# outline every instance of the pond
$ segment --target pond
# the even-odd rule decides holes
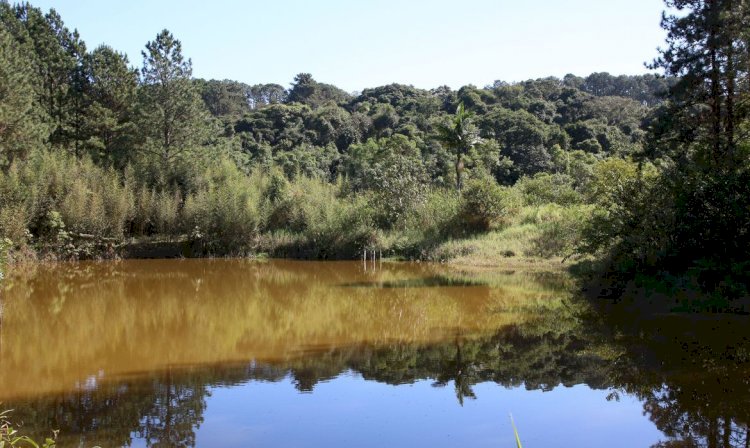
[[[0,303],[0,408],[13,409],[13,419],[40,439],[59,429],[59,446],[281,446],[288,447],[348,446],[515,447],[511,413],[524,447],[714,447],[747,446],[750,417],[750,334],[745,316],[724,316],[639,318],[610,311],[601,313],[573,294],[573,282],[562,272],[509,271],[464,272],[437,264],[215,260],[134,260],[117,262],[60,264],[35,267],[8,277]]]

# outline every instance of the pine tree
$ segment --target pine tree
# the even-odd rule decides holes
[[[42,144],[44,135],[44,128],[40,122],[34,106],[34,91],[32,83],[33,75],[32,68],[28,60],[23,54],[20,45],[4,27],[0,27],[0,166],[6,164],[19,157],[23,157],[30,149]]]
[[[652,192],[653,203],[661,205],[659,210],[647,210],[652,204],[638,204],[633,216],[643,220],[642,228],[647,229],[653,216],[661,216],[661,223],[670,223],[657,235],[645,231],[641,241],[659,241],[659,254],[672,269],[690,269],[693,263],[711,264],[717,277],[710,281],[711,269],[705,272],[701,281],[706,286],[731,272],[739,272],[750,257],[750,172],[748,131],[750,131],[747,103],[750,92],[750,77],[748,31],[750,6],[746,0],[666,0],[666,5],[677,10],[677,15],[663,15],[662,26],[668,31],[667,46],[652,66],[680,78],[670,91],[669,100],[652,126],[652,148],[656,149],[655,154],[670,160]]]
[[[157,35],[155,40],[146,44],[146,51],[142,52],[143,57],[142,84],[139,97],[141,128],[145,132],[146,141],[143,147],[145,151],[159,157],[164,168],[206,142],[208,115],[204,104],[195,86],[191,81],[192,71],[192,61],[183,59],[181,43],[166,29]]]
[[[705,163],[709,169],[727,169],[736,163],[738,141],[742,138],[738,128],[748,118],[748,108],[741,106],[750,91],[750,74],[747,26],[750,21],[750,8],[745,0],[666,0],[666,6],[681,12],[676,15],[663,15],[662,27],[668,31],[667,48],[661,51],[661,56],[652,63],[652,68],[663,68],[667,74],[681,79],[671,90],[671,108],[665,116],[670,119],[671,125],[662,128],[662,144],[676,141],[680,145],[697,143],[701,163]]]
[[[138,80],[137,70],[129,68],[127,56],[103,45],[86,55],[82,71],[87,82],[85,94],[89,103],[86,112],[84,131],[86,148],[97,160],[121,165],[127,160],[128,152],[133,145],[136,128],[134,121],[134,110]]]
[[[50,131],[46,139],[54,147],[79,151],[81,142],[84,111],[87,105],[84,97],[85,81],[80,72],[83,58],[86,52],[85,45],[76,31],[71,32],[64,24],[59,14],[53,8],[46,14],[26,2],[12,8],[18,26],[11,28],[16,38],[28,52],[27,56],[34,70],[36,102]]]

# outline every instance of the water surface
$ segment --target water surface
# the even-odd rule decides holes
[[[749,344],[744,318],[707,317],[697,321],[670,317],[644,321],[622,316],[596,314],[571,294],[571,281],[562,273],[507,272],[464,273],[441,266],[421,264],[214,260],[153,260],[50,265],[10,277],[3,294],[0,333],[0,400],[24,426],[25,431],[40,436],[58,428],[60,446],[515,446],[508,415],[512,412],[525,447],[584,446],[745,446],[748,417]]]

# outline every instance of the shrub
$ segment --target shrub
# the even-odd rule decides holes
[[[10,239],[6,238],[0,238],[0,282],[4,279],[5,274],[4,274],[8,259],[8,253],[12,247],[13,243]]]
[[[41,443],[39,443],[28,436],[21,435],[17,426],[10,421],[10,410],[0,411],[0,447],[6,447],[17,448],[26,447],[49,448],[55,448],[57,435],[58,431],[52,431],[52,437],[48,437]]]
[[[397,227],[403,229],[409,213],[424,202],[427,189],[427,174],[416,142],[401,134],[396,134],[391,137],[377,140],[370,139],[365,143],[353,145],[343,162],[342,172],[348,175],[351,188],[356,192],[371,191],[376,222],[381,228],[388,229]]]
[[[132,193],[123,185],[119,175],[114,170],[105,170],[97,167],[89,160],[85,160],[77,166],[67,167],[75,173],[75,177],[68,178],[71,182],[64,186],[64,192],[58,200],[58,207],[63,220],[73,232],[92,234],[99,236],[119,238],[123,236],[125,223],[131,220],[134,212],[134,198]]]
[[[130,188],[124,184],[120,175],[113,170],[98,167],[88,158],[79,159],[67,153],[39,150],[31,153],[22,165],[12,165],[6,173],[0,175],[0,225],[4,234],[20,244],[24,242],[27,228],[40,237],[45,237],[41,233],[50,211],[58,212],[70,231],[118,238],[123,236],[125,224],[132,216],[134,199]]]
[[[532,177],[526,177],[521,179],[514,187],[522,194],[524,205],[540,205],[549,203],[553,203],[565,206],[582,203],[583,197],[573,187],[573,180],[570,176],[562,174],[556,174],[540,173]]]
[[[499,186],[494,180],[486,178],[484,179],[473,179],[469,180],[461,198],[460,221],[468,230],[485,231],[496,225],[501,224],[501,220],[510,216],[516,210],[516,203],[514,193],[511,189]]]
[[[669,237],[666,229],[671,227],[673,207],[666,195],[659,192],[657,186],[658,176],[653,166],[647,165],[640,169],[636,163],[621,159],[611,158],[599,162],[594,168],[593,177],[585,189],[588,200],[597,206],[584,229],[580,250],[584,252],[593,253],[620,244],[626,252],[639,248],[637,257],[642,257],[647,251],[658,252]]]
[[[334,258],[355,257],[365,248],[372,248],[378,245],[378,239],[375,230],[372,206],[370,196],[365,194],[355,196],[339,197],[335,186],[311,179],[302,179],[294,186],[298,189],[296,196],[301,206],[301,216],[304,221],[303,235],[307,246],[313,250],[311,256],[318,258]]]
[[[23,204],[11,204],[9,205],[0,207],[0,238],[7,238],[11,240],[18,246],[25,246],[28,236],[28,217],[25,208]]]
[[[258,233],[261,220],[258,211],[260,207],[260,191],[254,188],[249,178],[242,174],[232,162],[224,160],[208,170],[205,176],[205,181],[199,190],[187,197],[183,210],[184,220],[184,232],[194,231],[197,227],[200,234],[207,236],[204,249],[212,253],[246,249]]]
[[[593,206],[574,206],[564,207],[551,204],[537,209],[535,213],[529,213],[526,218],[528,220],[533,219],[538,227],[538,235],[531,240],[531,248],[527,251],[527,255],[549,258],[555,256],[569,256],[575,253],[580,240],[584,225],[590,218]]]
[[[159,192],[154,189],[150,189],[145,186],[140,186],[135,195],[135,200],[131,233],[138,235],[150,235],[154,234],[171,235],[183,230],[180,225],[180,211],[182,200],[179,192],[175,192],[163,191]]]

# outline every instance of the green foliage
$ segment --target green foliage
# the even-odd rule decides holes
[[[0,219],[4,235],[21,244],[26,240],[26,227],[36,236],[43,237],[46,230],[43,224],[51,211],[58,213],[70,231],[105,237],[122,238],[126,221],[132,217],[132,195],[122,183],[120,175],[112,169],[99,168],[89,159],[79,159],[65,153],[45,151],[36,151],[22,164],[14,163],[6,173],[0,173],[0,203],[4,204]]]
[[[427,177],[420,154],[415,142],[400,134],[377,140],[370,139],[366,143],[354,145],[344,161],[343,171],[347,174],[348,181],[354,191],[372,191],[372,202],[379,225],[387,229],[402,224],[407,213],[422,203],[425,198]]]
[[[290,151],[278,151],[274,157],[274,162],[283,170],[287,177],[292,178],[299,176],[314,177],[326,180],[331,177],[330,168],[339,158],[339,154],[333,144],[323,147],[314,146],[309,144],[303,144]]]
[[[519,206],[517,199],[510,188],[498,186],[491,177],[482,179],[471,179],[467,184],[466,188],[461,197],[461,210],[459,216],[459,220],[466,229],[474,231],[486,231],[501,224],[503,219],[507,219]]]
[[[503,107],[494,107],[479,121],[484,136],[497,140],[501,149],[501,153],[513,163],[513,169],[500,180],[512,182],[522,175],[532,175],[538,172],[551,170],[552,165],[552,158],[549,151],[555,144],[566,148],[567,144],[566,136],[558,127],[544,123],[531,113],[524,110],[510,110]]]
[[[426,250],[447,239],[462,236],[465,232],[459,217],[462,209],[461,196],[453,189],[433,189],[428,191],[425,200],[407,215],[404,226],[404,238],[394,242],[393,250],[397,252],[420,258],[424,258]]]
[[[82,69],[88,83],[86,87],[87,103],[82,139],[82,143],[89,151],[94,159],[104,164],[113,164],[120,167],[128,160],[130,151],[137,142],[134,107],[137,93],[138,74],[135,70],[128,67],[128,60],[126,56],[106,46],[101,46],[85,56]]]
[[[248,98],[252,88],[245,84],[239,82],[227,80],[220,81],[212,79],[208,81],[200,80],[196,80],[195,82],[203,100],[211,114],[216,117],[220,117],[230,123],[240,118],[251,110]]]
[[[13,204],[11,206],[0,208],[0,235],[13,241],[22,246],[26,243],[29,237],[27,213],[23,204]]]
[[[139,128],[145,137],[143,148],[146,153],[156,156],[163,169],[167,171],[176,160],[195,150],[207,141],[209,128],[205,106],[195,86],[190,79],[192,75],[192,63],[183,57],[181,42],[173,37],[169,31],[164,30],[157,35],[155,40],[146,44],[146,49],[143,53],[142,85],[138,97]]]
[[[599,160],[595,155],[579,150],[566,151],[557,146],[552,148],[553,163],[555,167],[555,173],[561,174],[565,174],[571,178],[573,188],[579,191],[587,185],[592,176],[594,166]]]
[[[481,142],[477,128],[472,122],[473,114],[466,110],[463,103],[459,103],[455,114],[451,119],[448,124],[441,124],[437,126],[438,134],[437,139],[451,151],[453,152],[455,158],[456,190],[461,191],[463,185],[462,180],[462,175],[464,168],[464,163],[463,158],[472,148]]]
[[[61,17],[53,9],[46,14],[27,3],[11,7],[5,2],[0,5],[2,24],[10,31],[23,51],[24,56],[33,73],[28,79],[32,81],[35,101],[35,111],[43,141],[58,149],[70,150],[78,152],[82,134],[86,79],[82,76],[81,65],[86,49],[76,31],[71,32],[64,24]],[[20,82],[17,86],[22,87],[24,83]]]
[[[45,439],[44,443],[38,443],[31,438],[20,434],[19,429],[10,420],[11,409],[0,412],[0,448],[56,448],[57,431],[53,431],[52,436]]]
[[[529,247],[526,251],[526,255],[548,258],[556,256],[569,257],[577,253],[585,226],[590,219],[592,211],[592,206],[570,206],[564,207],[554,204],[549,204],[538,208],[531,214],[527,214],[524,218],[525,222],[533,222],[537,227],[537,234],[531,239]]]
[[[13,243],[10,239],[6,238],[2,238],[0,241],[0,283],[4,278],[4,277],[8,260],[9,251],[13,248]]]
[[[518,190],[522,196],[525,205],[540,205],[550,203],[554,203],[565,206],[580,204],[583,198],[579,192],[574,189],[573,184],[573,179],[569,176],[562,174],[539,173],[532,177],[525,177],[520,180],[514,188]]]
[[[745,282],[745,277],[738,270],[750,257],[748,236],[750,232],[748,185],[750,169],[745,131],[748,127],[748,109],[742,106],[750,92],[746,82],[747,40],[746,21],[750,10],[745,2],[706,2],[687,0],[668,0],[667,4],[675,14],[664,14],[662,25],[668,32],[667,45],[652,65],[678,78],[671,86],[667,101],[649,117],[647,146],[640,157],[656,159],[655,167],[647,163],[642,168],[628,161],[607,160],[597,165],[586,194],[599,205],[585,231],[584,248],[590,252],[603,251],[611,262],[609,280],[618,284],[608,286],[607,290],[622,291],[639,278],[666,279],[675,288],[690,284],[709,294],[721,293],[725,309],[735,309],[727,301],[747,298],[747,290],[730,286]]]
[[[0,115],[0,233],[21,250],[29,247],[65,256],[93,256],[92,241],[111,250],[131,237],[193,242],[195,250],[215,254],[260,251],[309,257],[353,257],[365,248],[387,249],[392,254],[418,258],[450,238],[499,229],[511,223],[521,207],[545,207],[552,203],[572,208],[586,201],[599,204],[595,214],[604,225],[587,246],[603,248],[635,227],[636,215],[622,202],[607,208],[621,197],[599,163],[639,152],[645,139],[640,123],[659,102],[657,92],[675,83],[663,77],[596,74],[586,77],[545,78],[510,84],[499,82],[483,88],[470,85],[454,91],[445,86],[430,91],[399,84],[370,88],[354,96],[301,72],[287,90],[280,84],[249,85],[229,80],[197,80],[192,78],[192,62],[183,52],[181,42],[166,29],[145,45],[141,70],[132,69],[126,56],[103,44],[89,52],[77,32],[69,30],[56,12],[0,2]],[[562,218],[545,230],[550,235],[574,234]],[[628,204],[639,204],[658,193],[643,188]],[[556,248],[535,250],[544,256],[569,250],[566,241]],[[707,200],[696,197],[681,202],[691,210]],[[652,117],[651,126],[664,130],[665,124]]]
[[[281,241],[266,249],[273,254],[309,258],[357,258],[365,247],[371,249],[379,245],[371,203],[368,195],[346,196],[340,195],[340,186],[328,184],[317,179],[301,177],[288,184],[284,183],[277,177],[272,177],[266,188],[266,198],[276,198],[270,202],[270,209],[266,223],[266,230],[270,231],[275,238]],[[280,194],[273,193],[280,190],[284,193]],[[279,189],[278,184],[284,185]]]
[[[329,102],[337,103],[346,101],[351,97],[342,90],[334,86],[318,82],[314,80],[311,74],[307,73],[301,73],[294,77],[294,83],[289,92],[287,100],[290,102],[296,102],[310,105],[311,107],[315,108]]]
[[[179,192],[161,191],[143,185],[134,187],[133,219],[130,223],[130,232],[134,235],[176,235],[181,229],[179,213],[182,205],[182,198]]]
[[[182,218],[186,226],[184,230],[199,229],[199,233],[207,236],[203,248],[212,253],[228,251],[240,252],[250,247],[260,228],[261,220],[258,213],[260,201],[260,190],[253,183],[253,179],[245,177],[230,161],[223,161],[205,174],[204,184],[197,191],[186,198]]]
[[[598,163],[594,168],[591,181],[587,185],[585,193],[589,201],[597,206],[583,233],[582,248],[585,252],[594,253],[621,243],[625,252],[642,259],[651,251],[663,251],[666,234],[658,238],[653,237],[659,233],[665,231],[672,224],[671,208],[665,204],[656,187],[657,174],[652,166],[647,165],[642,169],[637,163],[621,159],[609,159]]]
[[[32,67],[28,59],[23,57],[21,45],[17,42],[6,28],[0,26],[0,164],[5,164],[19,157],[25,156],[31,148],[38,147],[42,142],[42,125],[36,113],[34,100],[33,77]]]

